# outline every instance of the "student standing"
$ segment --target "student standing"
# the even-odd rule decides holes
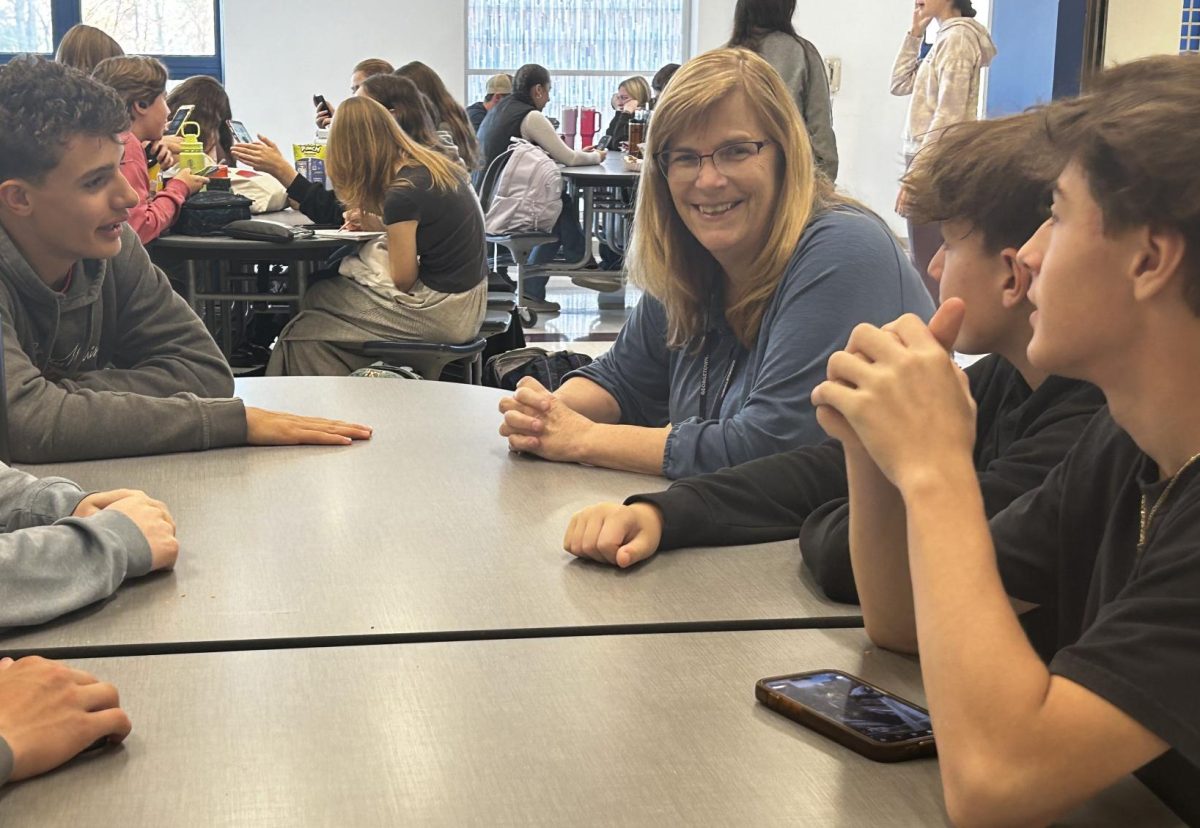
[[[903,140],[906,162],[910,167],[914,157],[925,146],[938,138],[940,132],[950,124],[977,119],[982,72],[995,58],[997,50],[986,28],[975,19],[976,13],[971,0],[917,0],[911,26],[902,44],[893,69],[891,91],[894,96],[911,96]],[[934,224],[920,224],[909,219],[908,226],[910,253],[920,274],[926,278],[929,264],[941,243],[939,228]],[[932,49],[922,58],[921,51],[927,29],[934,20],[938,21],[939,29]],[[902,186],[897,202],[897,213],[908,217],[905,191]]]
[[[792,22],[796,6],[795,0],[738,0],[735,10],[733,31],[727,46],[748,48],[761,54],[779,73],[797,106],[807,129],[817,167],[834,182],[837,178],[839,164],[836,138],[832,123],[832,103],[825,61],[814,44],[798,35]]]
[[[0,306],[13,459],[29,463],[80,460],[207,449],[227,446],[314,443],[342,445],[371,436],[364,426],[248,408],[234,398],[230,368],[200,320],[174,291],[125,223],[139,199],[119,170],[129,119],[123,102],[110,88],[63,65],[23,55],[0,68],[0,246]]]
[[[1102,388],[1108,403],[1044,483],[988,522],[971,458],[975,420],[963,378],[944,349],[962,322],[963,302],[946,303],[930,325],[906,316],[883,329],[864,324],[829,362],[829,379],[813,392],[823,425],[845,444],[849,477],[851,556],[868,636],[881,647],[919,654],[936,739],[947,808],[954,823],[1047,824],[1134,772],[1189,824],[1200,824],[1200,392],[1195,376],[1200,350],[1200,174],[1193,157],[1200,140],[1200,57],[1174,56],[1129,63],[1103,73],[1085,98],[1053,104],[1045,111],[1045,147],[1032,157],[1059,171],[1051,217],[1019,255],[1034,274],[1030,363],[1040,370],[1085,379]],[[1055,619],[1055,639],[1036,649],[1024,635],[1011,599],[1035,605]]]
[[[1104,400],[1098,389],[1085,382],[1047,375],[1030,364],[1025,351],[1032,334],[1030,292],[1032,273],[1017,260],[1017,251],[1035,232],[1047,215],[1052,181],[1029,171],[1027,154],[1038,148],[1039,115],[1022,115],[1007,120],[959,124],[923,156],[908,178],[916,214],[940,223],[945,241],[932,266],[943,299],[966,298],[970,309],[954,347],[962,353],[989,354],[967,369],[971,395],[977,405],[975,464],[988,513],[995,514],[1038,485],[1064,457]],[[563,543],[574,554],[628,567],[659,550],[702,545],[738,545],[800,538],[804,563],[825,593],[838,601],[857,602],[849,555],[847,488],[844,452],[834,440],[674,483],[666,492],[630,496],[623,505],[599,504],[574,516]]]

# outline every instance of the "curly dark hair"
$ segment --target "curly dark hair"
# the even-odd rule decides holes
[[[0,174],[0,181],[21,177],[37,184],[59,164],[70,140],[79,135],[110,137],[119,142],[119,135],[129,129],[130,121],[125,103],[115,91],[71,67],[35,56],[22,55],[0,68]]]

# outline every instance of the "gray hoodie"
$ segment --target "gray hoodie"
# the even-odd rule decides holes
[[[923,38],[906,35],[894,66],[891,91],[896,96],[912,95],[904,137],[904,150],[907,156],[915,155],[929,140],[935,139],[940,131],[955,123],[977,120],[982,70],[991,64],[998,51],[986,27],[973,18],[955,17],[945,22],[939,29],[932,48],[922,61],[919,56]]]
[[[836,181],[839,165],[836,137],[832,126],[832,103],[825,61],[813,44],[802,38],[797,39],[784,32],[772,32],[763,38],[758,50],[761,55],[780,75],[785,85],[792,93],[809,134],[816,164],[831,180]]]
[[[0,627],[40,623],[110,596],[126,578],[147,574],[152,566],[151,550],[143,534],[129,518],[120,512],[104,510],[89,518],[70,517],[85,493],[71,481],[58,478],[38,479],[0,463],[0,549]],[[8,780],[13,770],[12,751],[0,733],[0,786]]]
[[[151,551],[147,540],[132,520],[120,512],[105,509],[88,518],[70,517],[86,494],[76,484],[61,478],[39,479],[0,463],[0,627],[39,624],[112,595],[126,578],[145,575],[151,568]]]
[[[42,282],[0,226],[0,313],[4,322],[3,340],[12,456],[18,462],[40,463],[186,451],[244,444],[247,436],[244,404],[233,398],[232,372],[205,327],[149,258],[131,228],[123,226],[121,252],[110,260],[84,260],[74,265],[67,290],[61,295]]]

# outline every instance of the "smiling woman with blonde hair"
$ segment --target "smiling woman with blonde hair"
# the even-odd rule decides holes
[[[476,337],[486,308],[486,263],[482,212],[464,168],[437,150],[419,144],[401,130],[391,112],[369,97],[354,97],[339,105],[329,136],[327,168],[339,198],[347,208],[352,229],[381,231],[383,236],[341,262],[340,277],[322,280],[307,291],[300,314],[282,331],[268,367],[268,374],[346,375],[373,362],[356,348],[365,341],[385,339],[459,344]]]
[[[932,314],[931,300],[884,222],[865,208],[835,195],[824,178],[816,175],[808,137],[795,104],[775,70],[749,49],[719,49],[699,56],[680,69],[661,98],[649,133],[628,264],[631,278],[646,291],[609,353],[573,375],[553,395],[530,379],[500,405],[510,448],[552,458],[683,478],[822,440],[808,393],[825,375],[825,364],[860,321],[886,322],[902,313]]]

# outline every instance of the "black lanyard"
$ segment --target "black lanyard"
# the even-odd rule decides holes
[[[712,348],[706,348],[702,369],[699,406],[699,416],[702,421],[712,419],[713,412],[709,409],[708,401],[710,360]],[[731,354],[730,364],[721,386],[712,406],[718,416],[724,400],[730,388],[732,377],[737,365],[738,359],[735,354]]]

